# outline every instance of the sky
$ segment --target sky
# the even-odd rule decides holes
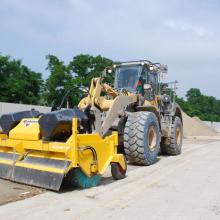
[[[0,54],[23,60],[23,64],[38,72],[42,73],[44,78],[48,78],[48,73],[45,69],[47,65],[46,54],[54,54],[67,64],[75,56],[80,53],[95,55],[101,55],[116,61],[122,61],[146,59],[168,65],[168,73],[163,81],[178,81],[178,95],[183,97],[189,88],[199,88],[204,94],[214,96],[220,99],[220,46],[220,1],[216,0],[150,0],[83,0],[0,0]]]

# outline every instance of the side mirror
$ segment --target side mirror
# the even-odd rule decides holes
[[[144,84],[144,90],[147,91],[151,91],[152,87],[150,84]]]

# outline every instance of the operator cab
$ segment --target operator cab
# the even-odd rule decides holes
[[[131,92],[132,92],[136,91],[137,83],[140,78],[142,70],[142,66],[138,65],[139,66],[121,66],[116,68],[115,77],[115,85],[114,83],[115,88],[120,89],[124,88],[125,89]]]
[[[126,64],[116,66],[115,73],[115,80],[114,87],[118,89],[125,89],[129,92],[135,93],[139,94],[144,95],[144,86],[145,84],[149,84],[151,88],[148,95],[148,99],[152,100],[158,92],[158,74],[159,73],[154,70],[150,70],[150,69],[147,65],[143,65],[140,63],[141,64],[136,64],[130,65],[132,64],[124,65]]]

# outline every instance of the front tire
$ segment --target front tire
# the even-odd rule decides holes
[[[125,169],[122,168],[119,163],[115,163],[115,162],[111,164],[111,171],[112,177],[116,180],[124,179],[126,176],[127,166],[127,162],[125,157],[124,156],[125,165]]]
[[[157,158],[160,147],[160,134],[159,123],[157,118],[154,113],[150,112],[136,112],[129,115],[125,126],[124,135],[124,145],[125,153],[126,157],[130,163],[137,165],[151,165],[157,161]]]

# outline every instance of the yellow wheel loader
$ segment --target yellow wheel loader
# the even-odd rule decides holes
[[[159,63],[153,63],[147,60],[135,61],[119,63],[110,68],[106,68],[101,77],[93,79],[87,96],[80,101],[78,108],[85,112],[89,113],[90,122],[92,126],[92,130],[97,132],[103,137],[107,136],[114,131],[118,131],[118,152],[123,153],[128,161],[133,164],[140,165],[150,165],[156,162],[159,153],[170,155],[177,155],[181,153],[183,132],[182,116],[181,109],[175,101],[176,87],[177,81],[166,83],[161,83],[161,76],[167,72],[167,66]],[[109,84],[103,82],[106,76],[109,80],[110,75],[114,80],[114,85],[110,86]]]
[[[62,183],[66,182],[76,186],[84,188],[96,186],[110,164],[113,179],[121,179],[126,177],[127,162],[138,165],[150,165],[156,162],[159,151],[165,154],[176,155],[181,154],[182,138],[182,120],[181,109],[175,102],[175,93],[176,83],[166,84],[160,82],[160,75],[167,71],[167,66],[144,60],[120,63],[105,69],[101,77],[93,78],[87,95],[79,103],[76,109],[60,109],[45,114],[41,114],[34,110],[2,115],[0,122],[3,131],[0,135],[0,177],[14,181],[58,191]],[[105,78],[114,78],[114,86],[105,82]],[[173,86],[173,90],[169,88],[169,84]]]

